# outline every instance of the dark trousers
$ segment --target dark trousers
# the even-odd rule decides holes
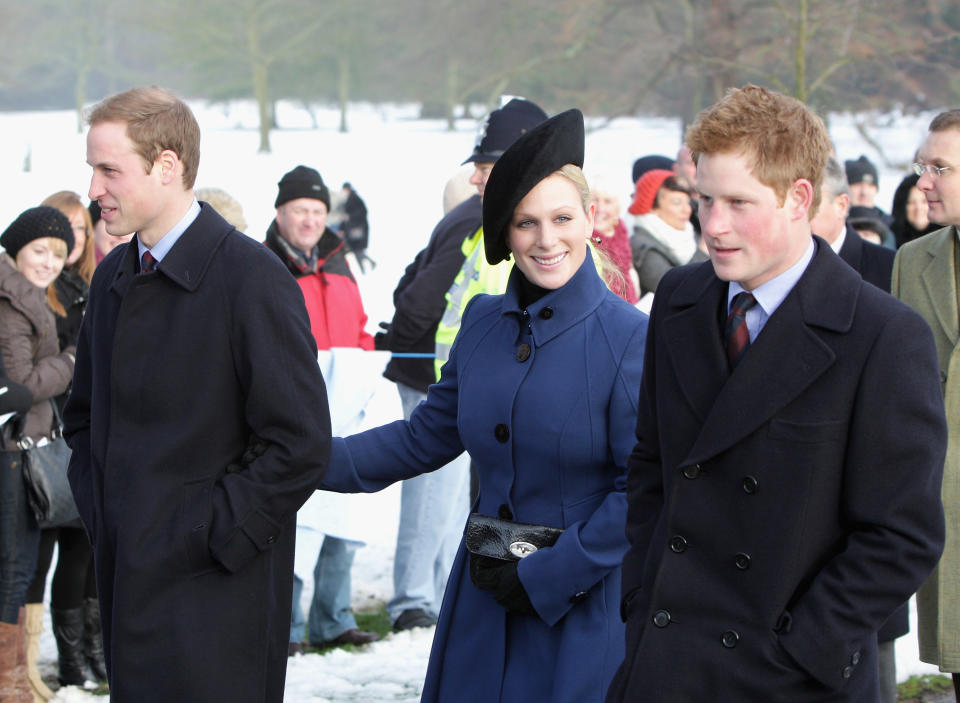
[[[18,612],[25,604],[27,590],[33,578],[36,564],[40,531],[27,503],[25,486],[22,475],[21,452],[0,451],[0,622],[16,625],[18,618]]]

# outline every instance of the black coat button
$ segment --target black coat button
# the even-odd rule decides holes
[[[496,426],[494,431],[495,437],[500,443],[505,443],[509,440],[510,434],[509,430],[506,425],[501,423]]]
[[[748,494],[753,494],[757,493],[758,489],[758,481],[755,477],[751,476],[745,476],[742,481],[742,487],[744,491]]]
[[[588,593],[585,591],[580,591],[572,596],[570,599],[570,604],[577,604],[583,601],[588,597]]]
[[[542,319],[546,320],[551,319],[554,313],[553,309],[549,307],[545,307],[540,311],[539,316]]]
[[[517,349],[516,353],[516,357],[517,361],[521,362],[525,362],[530,356],[531,350],[529,344],[523,343]]]
[[[700,464],[695,465],[682,468],[682,473],[684,477],[691,480],[696,479],[701,475],[702,469]]]
[[[675,553],[681,554],[686,551],[688,544],[687,540],[683,536],[677,535],[670,538],[670,549]]]
[[[861,660],[861,653],[858,649],[851,657],[851,662],[853,666],[857,666]]]
[[[507,504],[501,504],[498,509],[498,515],[500,519],[507,520],[513,520],[513,514]]]
[[[845,666],[842,671],[842,676],[844,679],[848,679],[852,676],[853,672],[853,666]]]
[[[727,648],[732,648],[736,647],[739,641],[740,637],[739,633],[733,630],[727,630],[722,635],[722,645]]]
[[[274,544],[276,541],[276,537],[271,535],[266,538],[266,543],[269,544]]]
[[[747,554],[742,552],[735,555],[735,564],[738,569],[742,570],[746,570],[750,568],[751,564],[751,557]]]
[[[664,628],[668,626],[671,620],[671,617],[669,612],[665,610],[658,610],[653,617],[653,621],[654,625],[660,628]]]

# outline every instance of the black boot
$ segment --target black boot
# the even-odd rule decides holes
[[[58,680],[61,685],[74,685],[82,687],[87,680],[93,681],[93,675],[88,671],[84,649],[84,611],[83,607],[68,609],[51,609],[52,624],[58,650],[59,668]]]
[[[107,682],[107,676],[102,638],[99,602],[97,598],[85,598],[84,603],[84,649],[87,663],[91,671],[99,682]]]

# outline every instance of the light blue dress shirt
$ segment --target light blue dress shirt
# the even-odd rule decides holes
[[[138,260],[142,261],[143,255],[148,250],[156,260],[160,262],[186,230],[193,222],[200,213],[200,205],[195,197],[192,203],[185,214],[177,224],[156,243],[153,247],[148,249],[137,237],[138,253],[139,255]]]
[[[752,291],[746,291],[738,282],[730,281],[728,288],[728,315],[730,310],[732,300],[738,294],[745,291],[753,294],[758,304],[749,309],[746,313],[745,320],[749,334],[750,342],[753,343],[767,322],[801,277],[812,259],[815,252],[815,244],[812,236],[810,242],[803,256],[792,266],[774,278],[762,284]]]

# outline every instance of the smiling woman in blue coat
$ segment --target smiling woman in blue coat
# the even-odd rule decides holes
[[[582,172],[584,143],[582,114],[571,109],[532,129],[503,154],[492,171],[483,202],[485,254],[492,265],[512,255],[516,262],[505,295],[474,297],[465,312],[463,325],[439,380],[409,419],[335,441],[330,468],[321,488],[349,492],[376,491],[392,483],[441,467],[466,449],[476,467],[480,485],[471,520],[492,518],[508,531],[520,522],[553,529],[557,541],[519,558],[478,555],[461,543],[443,600],[421,701],[578,703],[601,702],[624,652],[624,627],[619,617],[620,568],[625,549],[625,465],[633,444],[647,317],[606,288],[586,240],[593,231],[594,210]]]

